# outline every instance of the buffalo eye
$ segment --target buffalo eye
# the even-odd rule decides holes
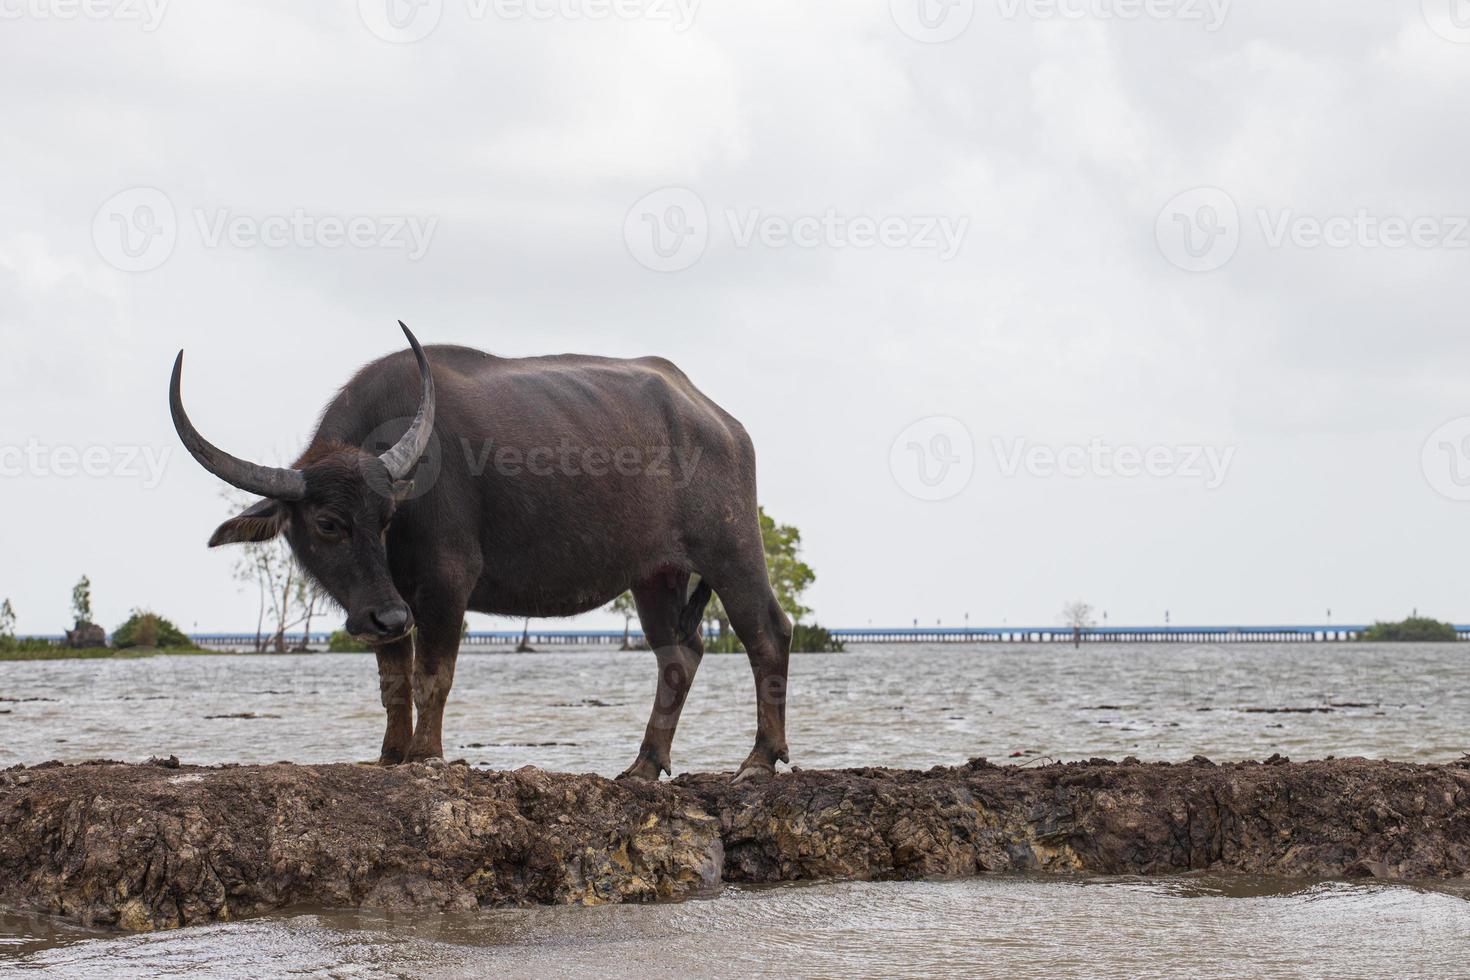
[[[316,517],[315,524],[316,529],[323,537],[332,538],[340,536],[343,532],[344,528],[339,522],[330,517]]]

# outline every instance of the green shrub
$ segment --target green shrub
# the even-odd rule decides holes
[[[743,653],[745,649],[732,629],[727,629],[722,633],[714,629],[707,623],[703,638],[704,648],[707,653]]]
[[[832,637],[828,630],[817,625],[798,623],[794,625],[791,651],[797,653],[844,652],[844,646],[840,641]],[[732,629],[718,634],[712,630],[705,635],[705,650],[711,653],[733,653],[744,652],[744,648]]]
[[[121,649],[139,648],[150,649],[170,649],[191,650],[196,649],[195,644],[169,620],[150,611],[134,610],[129,619],[115,631],[112,638],[114,647]]]
[[[1375,622],[1358,639],[1373,642],[1453,642],[1459,638],[1453,624],[1440,622],[1426,617],[1410,617],[1400,622],[1394,623]]]
[[[370,652],[370,648],[366,644],[355,638],[345,630],[338,630],[332,634],[329,640],[329,651],[335,653],[361,653]]]
[[[47,640],[28,638],[19,638],[9,634],[0,634],[0,655],[40,654],[62,649]]]
[[[833,653],[844,652],[844,647],[841,641],[833,638],[828,630],[819,626],[799,623],[794,626],[792,652],[829,652]]]

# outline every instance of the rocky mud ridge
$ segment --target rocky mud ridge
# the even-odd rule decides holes
[[[172,760],[141,765],[100,763],[19,768],[0,773],[0,909],[55,915],[87,924],[146,930],[240,918],[298,905],[463,910],[507,904],[637,902],[679,899],[717,891],[723,882],[764,883],[833,879],[911,879],[1012,871],[1054,871],[1158,875],[1200,870],[1311,877],[1443,878],[1470,875],[1470,763],[1419,765],[1348,759],[1294,763],[1275,757],[1265,762],[1144,764],[1131,760],[1000,768],[985,761],[928,770],[796,771],[733,786],[728,775],[696,774],[659,784],[618,783],[595,776],[538,771],[484,772],[461,765],[379,768],[354,765],[189,767]]]

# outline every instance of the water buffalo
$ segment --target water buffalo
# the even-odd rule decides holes
[[[755,454],[743,426],[698,390],[675,365],[656,356],[629,360],[576,355],[507,359],[460,346],[422,346],[400,321],[411,347],[367,365],[330,401],[309,446],[292,468],[267,467],[234,458],[205,441],[189,420],[181,400],[182,350],[175,364],[169,393],[173,422],[186,448],[212,475],[263,499],[216,529],[209,546],[264,541],[284,533],[300,565],[347,613],[347,630],[375,648],[387,721],[380,764],[442,758],[441,727],[467,610],[519,617],[562,617],[597,609],[630,588],[658,666],[656,697],[640,751],[623,777],[655,780],[670,769],[671,738],[703,652],[701,621],[713,589],[749,655],[757,689],[757,736],[736,779],[774,770],[776,760],[789,761],[785,732],[785,692],[792,629],[769,584],[757,511]]]

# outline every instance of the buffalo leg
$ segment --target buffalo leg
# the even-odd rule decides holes
[[[413,696],[417,715],[415,727],[404,762],[419,762],[443,757],[442,742],[442,727],[444,708],[452,687],[463,619],[462,612],[453,621],[452,629],[447,623],[421,622],[415,637],[415,653],[413,671]]]
[[[776,761],[789,762],[785,725],[788,668],[792,635],[791,623],[771,590],[763,566],[758,575],[748,574],[736,588],[722,591],[720,595],[735,632],[745,647],[754,675],[757,706],[757,732],[754,747],[734,778],[738,781],[762,773],[774,773]]]
[[[671,775],[671,746],[680,715],[704,652],[700,629],[704,606],[708,599],[708,589],[687,596],[686,576],[676,576],[673,581],[658,575],[653,581],[635,587],[633,592],[644,633],[655,655],[658,671],[655,700],[637,759],[619,778],[657,780],[661,771]]]
[[[413,642],[410,637],[376,648],[380,685],[381,702],[387,713],[387,724],[379,760],[379,765],[396,765],[404,760],[413,732]]]

